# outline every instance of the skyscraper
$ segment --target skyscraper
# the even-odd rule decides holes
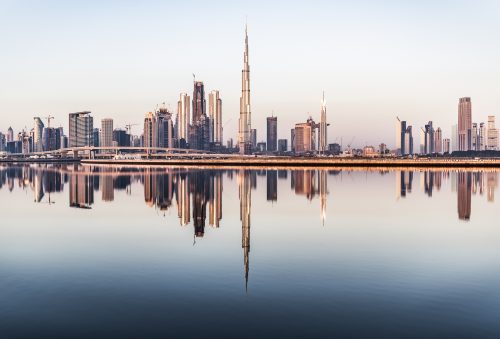
[[[42,140],[44,125],[42,121],[39,117],[35,117],[34,120],[34,129],[33,146],[34,152],[43,152],[43,140]]]
[[[69,113],[69,147],[80,147],[91,146],[94,144],[93,139],[93,117],[90,116],[91,111],[83,111],[85,112]]]
[[[12,127],[9,127],[7,132],[6,139],[7,142],[11,142],[14,141],[14,133]]]
[[[188,142],[190,114],[190,97],[185,93],[180,93],[180,99],[178,102],[177,128],[177,137],[179,141],[179,148],[185,148]]]
[[[432,121],[430,121],[425,125],[424,134],[425,132],[424,147],[424,154],[431,154],[435,153],[434,147],[435,143],[435,135],[434,137],[435,132]]]
[[[205,98],[204,85],[202,81],[194,81],[193,99],[192,103],[193,107],[193,113],[192,120],[193,124],[199,121],[201,117],[206,115],[206,102]]]
[[[248,39],[248,32],[246,26],[245,31],[245,39],[244,62],[242,73],[242,93],[240,99],[240,110],[239,127],[238,142],[240,154],[250,154],[251,152],[251,113],[250,88],[250,69],[249,62]]]
[[[151,112],[149,112],[146,116],[144,120],[144,125],[143,134],[144,142],[143,140],[144,147],[157,147],[157,143],[156,142],[158,133],[157,129],[156,116]]]
[[[277,117],[271,116],[273,117],[267,117],[267,151],[273,152],[277,150]]]
[[[206,104],[205,97],[204,86],[203,82],[199,81],[195,81],[194,84],[193,97],[192,104],[193,106],[192,123],[190,127],[189,138],[189,145],[191,149],[208,150],[209,148],[209,120],[206,114]]]
[[[257,147],[257,130],[255,129],[251,129],[251,146],[252,150],[255,150]]]
[[[323,91],[323,98],[321,102],[321,112],[319,128],[319,149],[320,153],[324,154],[326,152],[327,148],[327,128],[326,107],[326,102],[325,97]]]
[[[106,118],[101,120],[101,127],[100,142],[100,146],[103,147],[109,147],[113,146],[113,119]]]
[[[471,149],[476,151],[479,150],[479,135],[478,124],[476,123],[472,123],[472,140],[471,145],[472,143],[472,147]]]
[[[436,132],[435,130],[434,141],[434,152],[439,154],[443,153],[443,145],[442,132],[441,128],[437,128]]]
[[[457,151],[459,150],[458,145],[458,125],[456,124],[454,125],[452,125],[451,134],[451,151]]]
[[[404,141],[402,145],[404,146],[402,149],[402,155],[412,155],[414,154],[413,145],[414,144],[412,130],[412,126],[407,126],[404,135]],[[404,123],[406,127],[406,122],[404,122]]]
[[[472,149],[472,115],[471,98],[467,97],[459,99],[458,116],[458,151],[467,151]]]
[[[490,150],[498,150],[499,132],[495,125],[495,116],[488,116],[488,120],[487,141],[487,149]]]
[[[481,122],[479,126],[479,149],[480,151],[484,151],[486,149],[487,139],[487,131],[485,123]]]
[[[300,123],[295,125],[294,140],[294,151],[297,153],[303,153],[308,152],[313,150],[312,135],[312,128],[311,124],[307,123]]]
[[[209,109],[210,129],[209,138],[210,142],[214,142],[223,145],[222,114],[222,101],[220,98],[219,91],[215,90],[209,94]]]

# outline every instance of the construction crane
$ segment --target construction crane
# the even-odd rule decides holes
[[[50,128],[50,121],[54,119],[54,117],[49,114],[49,116],[43,118],[46,119],[48,123],[48,127],[46,128]]]
[[[136,126],[140,124],[132,124],[128,123],[130,124],[125,125],[126,130],[131,136],[131,130],[132,126]]]

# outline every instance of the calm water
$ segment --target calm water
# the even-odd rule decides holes
[[[364,171],[211,170],[176,168],[135,168],[33,165],[22,167],[0,167],[0,337],[224,337],[243,338],[266,337],[500,337],[500,240],[498,172]]]

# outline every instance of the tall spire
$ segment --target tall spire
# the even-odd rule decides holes
[[[319,149],[320,153],[324,154],[326,152],[327,146],[327,130],[326,105],[325,94],[323,90],[323,97],[321,103],[320,127],[319,145]]]
[[[248,36],[248,27],[246,23],[245,28],[245,38],[244,63],[242,73],[242,93],[240,99],[240,111],[239,126],[238,143],[240,151],[240,154],[249,154],[251,151],[251,113],[250,90],[250,72],[249,59]]]

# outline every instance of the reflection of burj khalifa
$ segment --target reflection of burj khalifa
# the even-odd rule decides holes
[[[249,262],[250,242],[250,224],[251,202],[251,180],[250,173],[244,170],[240,170],[238,178],[239,183],[240,205],[240,219],[242,223],[242,246],[244,253],[245,279],[245,283],[247,289],[248,286]]]

